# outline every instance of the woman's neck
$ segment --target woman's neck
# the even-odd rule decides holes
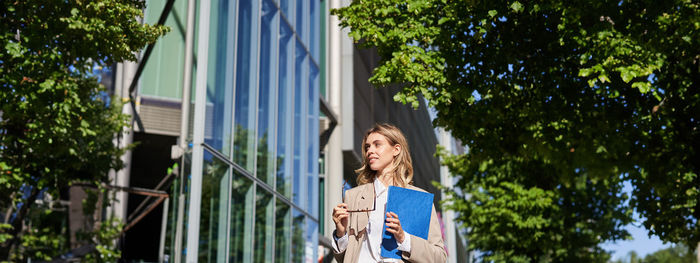
[[[395,185],[394,184],[394,180],[391,174],[384,173],[382,174],[377,175],[377,177],[386,187]]]

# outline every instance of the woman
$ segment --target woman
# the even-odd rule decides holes
[[[384,258],[380,257],[383,224],[386,223],[388,232],[395,236],[403,261],[420,263],[435,262],[443,263],[447,260],[439,225],[434,206],[432,210],[429,231],[428,240],[413,236],[405,232],[401,226],[401,219],[394,213],[386,213],[387,192],[389,186],[398,186],[414,190],[425,191],[412,185],[413,171],[411,157],[405,137],[399,129],[394,126],[386,124],[377,124],[365,133],[362,146],[363,160],[362,167],[355,171],[359,174],[357,180],[358,186],[347,191],[345,201],[334,208],[332,216],[336,228],[333,234],[333,248],[336,260],[341,263],[374,262],[402,262],[398,259]]]

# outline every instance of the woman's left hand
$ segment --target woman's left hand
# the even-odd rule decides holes
[[[405,236],[404,237],[404,232],[401,226],[400,219],[399,221],[398,215],[392,212],[389,212],[385,215],[387,216],[386,220],[386,224],[387,226],[386,231],[387,231],[393,234],[396,239],[398,243],[403,243]]]

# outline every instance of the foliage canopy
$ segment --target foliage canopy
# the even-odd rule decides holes
[[[31,228],[33,222],[24,222],[38,198],[49,196],[59,197],[59,189],[75,181],[101,182],[106,180],[107,170],[122,166],[119,157],[123,151],[113,144],[114,135],[126,125],[127,118],[121,112],[118,101],[111,100],[92,70],[126,60],[136,60],[136,52],[168,31],[165,27],[140,24],[140,20],[145,5],[143,0],[58,1],[2,1],[0,11],[0,170],[0,206],[3,210],[3,232],[5,238],[0,240],[0,258],[9,260],[9,253],[47,260],[62,251],[52,251],[48,254],[32,254],[26,249],[28,233],[37,230]],[[28,224],[29,230],[23,229]]]
[[[612,263],[697,263],[695,256],[692,252],[693,251],[682,245],[678,245],[658,250],[652,253],[647,255],[643,258],[640,258],[638,254],[633,250],[629,252],[624,258],[609,262]]]
[[[416,106],[421,95],[439,112],[434,124],[445,128],[470,148],[467,154],[445,157],[445,163],[459,179],[456,187],[463,191],[450,192],[451,207],[461,213],[459,219],[467,228],[471,248],[483,251],[487,259],[512,262],[563,261],[606,261],[595,256],[602,250],[597,244],[627,237],[622,227],[630,221],[633,208],[647,219],[643,223],[649,232],[668,242],[685,243],[692,247],[700,241],[699,173],[700,125],[700,7],[697,1],[473,1],[425,0],[419,1],[361,0],[333,12],[350,31],[350,36],[362,47],[375,47],[382,59],[370,80],[377,86],[399,85],[403,88],[393,99]],[[622,190],[623,182],[628,182],[635,188],[630,198]]]
[[[675,246],[659,250],[646,256],[642,262],[651,263],[696,263],[696,255],[693,254],[691,250],[684,246]]]

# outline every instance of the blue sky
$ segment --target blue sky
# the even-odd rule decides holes
[[[612,256],[612,260],[621,259],[625,257],[630,251],[634,250],[639,256],[643,257],[660,249],[669,247],[673,244],[669,243],[664,244],[659,238],[655,236],[649,237],[647,231],[641,223],[644,220],[640,218],[638,213],[635,212],[633,216],[637,221],[636,222],[625,227],[625,228],[631,235],[633,239],[631,240],[619,241],[615,243],[610,242],[602,245],[603,249],[611,252]],[[628,197],[632,195],[632,185],[628,182],[624,183],[623,191],[627,193]]]
[[[629,225],[626,228],[632,236],[633,240],[619,241],[616,243],[607,243],[602,246],[605,250],[611,251],[612,256],[612,260],[621,259],[625,257],[632,250],[636,251],[639,256],[643,257],[660,249],[670,247],[671,243],[664,244],[657,236],[648,237],[647,231],[640,223],[639,226]]]

